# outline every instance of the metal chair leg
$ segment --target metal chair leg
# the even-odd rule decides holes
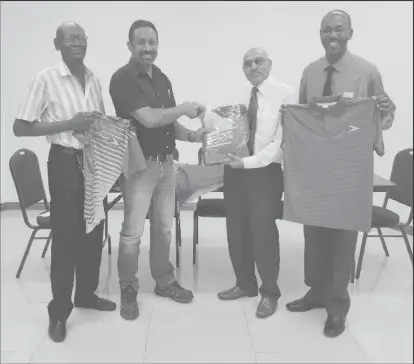
[[[111,255],[111,250],[112,252],[111,245],[111,237],[112,236],[108,235],[108,242],[107,240],[108,248],[108,255]]]
[[[380,228],[377,228],[377,231],[381,241],[382,245],[384,251],[386,256],[389,257],[389,253],[384,237]]]
[[[112,250],[111,245],[111,238],[109,232],[109,220],[108,216],[109,214],[108,209],[108,205],[107,196],[104,201],[105,216],[104,225],[104,240],[106,240],[108,245],[108,255],[111,255]]]
[[[356,266],[355,262],[355,258],[354,258],[352,266],[351,277],[351,278],[350,282],[353,283],[355,282],[355,270]]]
[[[176,217],[176,245],[175,243],[176,251],[176,267],[179,268],[180,264],[180,256],[181,238],[181,232],[180,221],[179,217]]]
[[[179,239],[178,238],[179,247],[181,247],[181,242],[182,244],[181,237],[181,224],[179,215],[177,215],[176,220],[176,237],[178,233]]]
[[[197,264],[196,263],[196,252],[198,240],[198,216],[195,212],[193,218],[193,265]]]
[[[21,273],[22,271],[31,247],[36,234],[38,230],[39,229],[35,229],[32,233],[29,240],[25,250],[24,255],[21,262],[16,275],[16,278],[20,278]]]
[[[362,265],[366,244],[367,239],[368,235],[366,232],[363,236],[363,240],[362,240],[360,252],[357,269],[356,275],[356,279],[359,279],[361,271]]]
[[[402,227],[400,230],[404,239],[407,251],[408,251],[409,256],[411,260],[412,265],[413,263],[413,254],[408,237],[404,229]]]
[[[41,257],[44,258],[49,246],[52,236],[52,232],[51,231],[49,235],[43,251]]]

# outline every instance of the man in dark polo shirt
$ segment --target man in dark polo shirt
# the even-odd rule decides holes
[[[115,72],[110,81],[110,93],[118,116],[135,121],[138,139],[147,161],[147,169],[121,181],[124,195],[124,219],[120,236],[118,263],[118,268],[121,292],[121,316],[129,320],[136,319],[139,314],[137,295],[139,287],[137,276],[140,239],[142,235],[147,214],[150,210],[150,262],[151,274],[156,282],[155,293],[181,303],[189,303],[193,298],[192,292],[181,287],[175,279],[174,268],[169,260],[170,244],[175,205],[175,174],[172,154],[175,148],[175,139],[193,142],[201,142],[202,136],[208,130],[201,128],[196,131],[190,131],[177,122],[178,118],[184,115],[193,119],[206,110],[202,104],[187,102],[176,106],[171,84],[168,78],[153,63],[158,53],[158,33],[153,23],[139,19],[130,26],[128,47],[131,53],[131,61]]]
[[[320,33],[321,40],[325,50],[325,56],[307,66],[303,73],[300,86],[299,99],[299,104],[306,104],[312,102],[314,97],[342,95],[355,99],[375,97],[381,116],[381,127],[383,131],[391,128],[394,118],[395,106],[384,91],[381,75],[376,67],[371,63],[349,52],[347,48],[347,44],[353,34],[350,16],[342,10],[335,10],[330,12],[322,19]],[[341,334],[345,329],[345,322],[350,306],[350,297],[347,289],[353,267],[355,250],[358,235],[358,231],[334,229],[305,225],[304,229],[305,245],[305,282],[310,288],[304,297],[287,304],[289,310],[295,312],[302,312],[321,307],[326,308],[328,316],[325,325],[324,334],[329,337],[335,337]]]

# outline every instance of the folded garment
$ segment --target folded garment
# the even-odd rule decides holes
[[[127,178],[133,174],[146,168],[146,164],[145,159],[135,133],[131,129],[130,121],[122,118],[107,116],[97,113],[85,113],[95,117],[94,121],[91,125],[89,129],[82,133],[74,133],[73,135],[84,144],[83,153],[83,169],[85,190],[84,215],[86,222],[87,233],[90,233],[105,217],[103,201],[111,189],[122,173]]]
[[[212,165],[223,164],[232,160],[227,156],[230,153],[242,158],[250,155],[247,144],[249,137],[249,124],[246,107],[241,104],[238,105],[229,105],[220,107],[206,112],[202,121],[203,127],[215,130],[205,135],[203,142],[203,161],[205,166]]]
[[[182,204],[195,199],[207,193],[212,192],[223,186],[224,165],[205,166],[185,164],[181,164],[175,161],[176,177],[176,191],[177,201]]]

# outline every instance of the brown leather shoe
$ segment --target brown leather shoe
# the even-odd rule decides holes
[[[67,331],[66,330],[66,324],[64,320],[58,320],[49,318],[49,325],[48,334],[51,339],[52,340],[57,343],[62,342],[65,340]]]
[[[224,291],[221,292],[217,295],[220,300],[235,300],[244,297],[255,297],[259,294],[256,292],[248,292],[237,286],[234,287],[228,290]]]
[[[305,312],[318,308],[324,308],[324,304],[315,303],[311,302],[304,297],[290,302],[286,304],[286,307],[292,312]]]
[[[75,300],[74,306],[80,308],[84,308],[95,309],[99,311],[114,311],[116,308],[116,303],[106,299],[95,296],[92,299],[84,302],[76,302]]]
[[[259,304],[256,312],[256,316],[263,319],[268,317],[274,314],[277,308],[277,304],[278,302],[277,298],[272,297],[268,296],[262,296],[261,300]]]
[[[338,336],[342,334],[344,332],[345,328],[345,318],[340,316],[329,316],[329,314],[325,324],[324,331],[325,336],[333,338]]]

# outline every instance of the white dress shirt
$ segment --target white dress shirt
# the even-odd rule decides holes
[[[62,60],[58,65],[45,69],[37,74],[31,81],[25,97],[18,111],[16,118],[31,122],[35,121],[49,123],[62,121],[71,119],[79,112],[87,112],[98,111],[105,115],[105,111],[102,98],[102,89],[98,78],[86,66],[85,92],[82,88],[79,82]],[[72,136],[73,131],[69,131],[46,136],[47,140],[52,143],[77,149],[82,149],[82,143]]]
[[[283,152],[280,146],[282,139],[282,129],[280,121],[280,107],[284,104],[296,104],[296,99],[293,88],[272,78],[270,75],[263,83],[257,86],[258,90],[257,94],[258,102],[257,125],[256,129],[254,147],[254,155],[243,158],[244,168],[256,168],[265,167],[272,163],[281,163],[283,160]],[[241,102],[248,108],[253,87],[250,83],[249,88],[242,97]]]

